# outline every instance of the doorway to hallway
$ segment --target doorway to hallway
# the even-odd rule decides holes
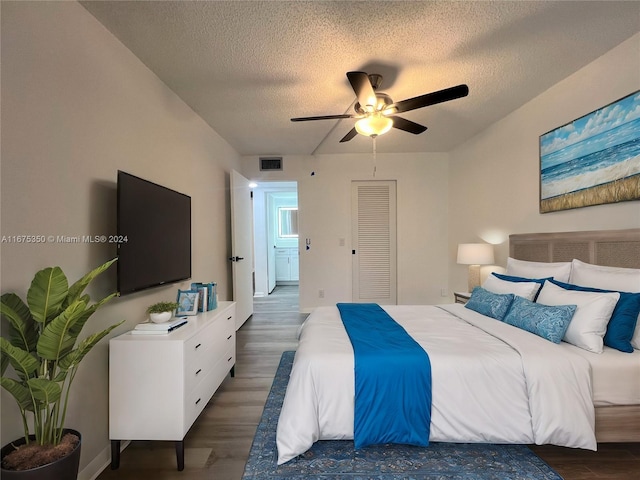
[[[299,257],[300,253],[298,230],[298,199],[297,182],[263,182],[253,189],[254,217],[254,298],[267,297],[278,286],[299,286]]]

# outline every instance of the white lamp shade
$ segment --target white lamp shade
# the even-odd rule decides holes
[[[494,255],[493,246],[490,244],[475,243],[473,244],[458,244],[457,264],[478,265],[488,265],[494,263]]]
[[[393,125],[392,119],[381,115],[372,115],[356,121],[355,127],[358,133],[367,136],[374,136],[381,135],[389,131]]]

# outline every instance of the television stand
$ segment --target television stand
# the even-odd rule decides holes
[[[235,371],[235,302],[220,302],[215,310],[188,317],[188,324],[165,335],[133,335],[128,332],[109,341],[109,434],[111,441],[111,469],[119,469],[121,440],[152,440],[175,441],[177,470],[184,470],[184,437],[229,372],[233,378]]]

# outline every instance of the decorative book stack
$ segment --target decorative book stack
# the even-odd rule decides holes
[[[217,308],[217,284],[214,282],[205,283],[199,282],[195,282],[191,284],[191,290],[197,291],[199,292],[198,311],[203,312],[214,310]]]
[[[187,324],[188,320],[184,317],[180,317],[163,323],[156,323],[149,321],[137,324],[131,332],[131,334],[152,335],[160,335],[167,334],[176,329]]]

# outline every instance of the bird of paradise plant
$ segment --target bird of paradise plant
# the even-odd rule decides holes
[[[117,259],[113,259],[88,273],[70,286],[66,276],[60,267],[48,267],[36,273],[28,290],[25,303],[16,293],[6,293],[0,297],[1,315],[8,323],[7,336],[0,337],[1,367],[0,384],[15,398],[21,414],[24,430],[25,442],[29,443],[29,436],[33,435],[37,443],[43,445],[57,445],[62,440],[70,389],[80,363],[93,347],[122,322],[117,323],[100,332],[89,336],[77,342],[79,336],[86,323],[96,310],[114,297],[116,293],[111,294],[94,303],[84,291],[93,279],[110,267]],[[13,367],[16,375],[4,376],[9,364]]]

